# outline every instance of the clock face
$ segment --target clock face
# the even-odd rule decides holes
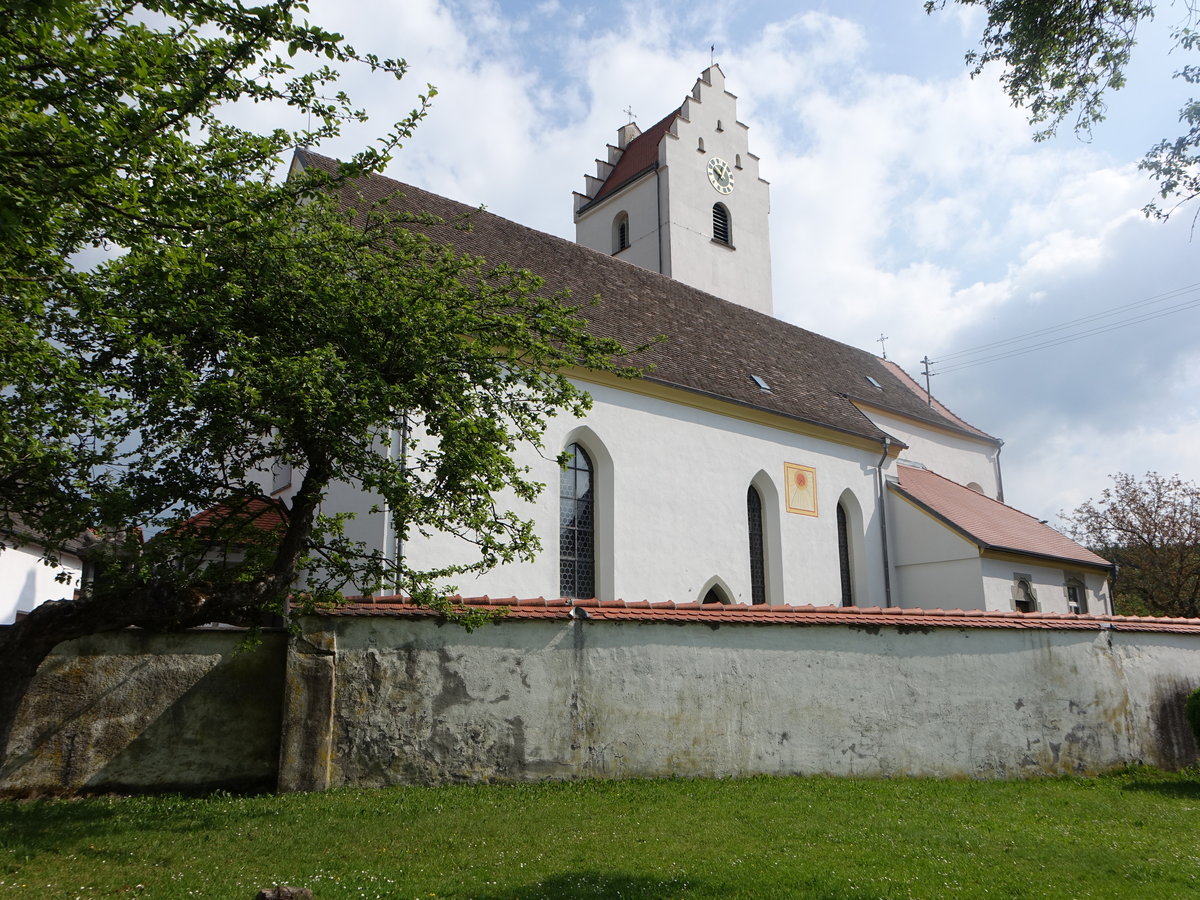
[[[718,192],[726,195],[732,193],[734,184],[733,171],[731,166],[725,161],[718,157],[714,157],[707,163],[707,170],[709,181]]]

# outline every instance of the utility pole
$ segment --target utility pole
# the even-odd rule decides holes
[[[925,378],[927,397],[927,403],[930,407],[932,403],[930,385],[930,379],[931,375],[930,366],[932,365],[933,361],[926,355],[921,361],[924,367],[923,374]]]

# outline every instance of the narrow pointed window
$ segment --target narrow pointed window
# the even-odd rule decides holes
[[[750,484],[747,495],[751,596],[752,604],[766,604],[762,500],[757,488]]]
[[[613,228],[613,254],[619,253],[630,246],[629,221],[628,213],[622,212],[614,219]]]
[[[594,469],[587,453],[577,444],[571,444],[567,449],[568,463],[560,478],[560,592],[563,597],[588,598],[595,596],[595,580]]]
[[[837,531],[840,575],[841,581],[841,602],[843,606],[854,606],[852,584],[849,533],[847,516],[843,505],[839,502],[837,509]]]
[[[731,235],[731,225],[729,211],[724,204],[718,203],[713,206],[713,241],[727,245],[732,246]]]

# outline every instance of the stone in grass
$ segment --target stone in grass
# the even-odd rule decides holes
[[[310,889],[283,885],[277,885],[273,888],[261,890],[254,900],[313,900],[313,894]]]

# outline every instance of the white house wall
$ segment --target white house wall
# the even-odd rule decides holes
[[[927,608],[983,609],[985,600],[981,585],[980,557],[978,547],[947,527],[934,517],[893,493],[889,498],[890,525],[894,528],[895,567],[897,575],[897,605]]]
[[[70,598],[79,586],[82,569],[82,561],[76,556],[63,556],[57,569],[47,566],[41,561],[39,551],[31,548],[10,548],[0,551],[0,625],[13,624],[18,613],[25,613],[46,600]],[[71,579],[66,585],[55,580],[56,576],[64,572],[70,573]]]
[[[1112,614],[1106,575],[1061,564],[1047,563],[1038,564],[1017,560],[985,557],[982,561],[983,586],[988,610],[1015,610],[1013,591],[1017,575],[1028,576],[1036,596],[1039,612],[1070,613],[1065,587],[1068,577],[1083,581],[1086,588],[1090,614]]]
[[[974,559],[950,560],[897,566],[898,596],[903,599],[899,605],[929,609],[987,609],[981,584],[980,561],[977,555]]]
[[[978,484],[986,496],[999,500],[1000,485],[997,476],[996,447],[991,444],[930,428],[868,408],[863,411],[877,427],[908,445],[907,449],[902,450],[897,460],[890,463],[888,471],[892,472],[897,463],[911,462],[920,464],[961,485]]]
[[[535,563],[502,565],[478,578],[462,578],[457,585],[465,595],[559,597],[558,546],[558,467],[553,458],[575,440],[589,453],[598,470],[597,594],[603,599],[697,602],[714,583],[734,602],[751,602],[746,497],[752,480],[760,483],[766,523],[768,602],[824,605],[841,603],[836,520],[837,503],[845,490],[852,492],[852,546],[857,604],[884,605],[882,554],[873,469],[878,454],[606,386],[585,385],[595,402],[585,422],[566,418],[552,420],[546,436],[546,460],[526,446],[517,456],[547,488],[535,503],[516,506],[519,514],[534,521],[543,549]],[[818,516],[790,513],[784,507],[784,463],[812,466],[816,471]],[[413,567],[430,568],[462,560],[470,548],[447,535],[409,541],[406,557]],[[356,504],[364,509],[371,504],[361,497]]]

